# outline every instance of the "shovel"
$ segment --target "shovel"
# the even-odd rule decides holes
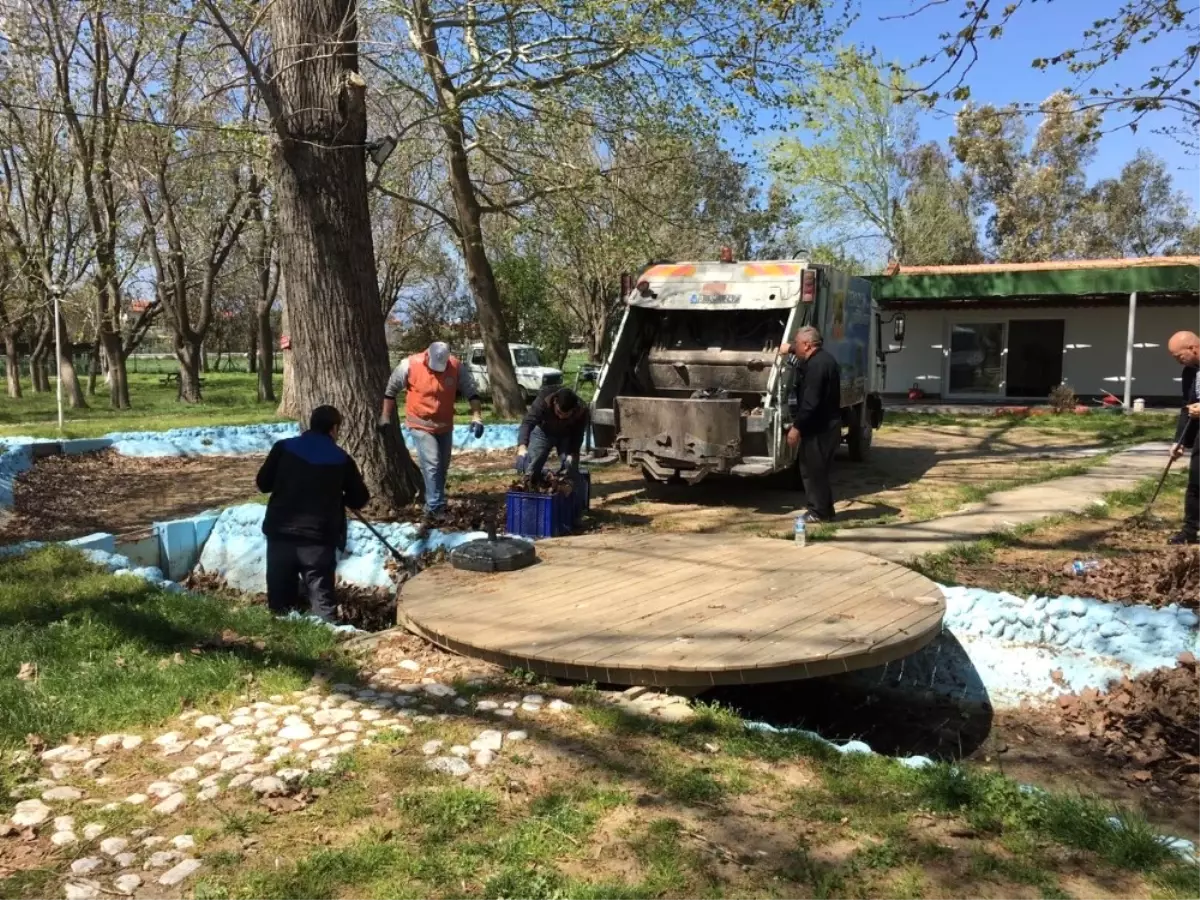
[[[352,509],[353,516],[369,530],[372,534],[389,552],[394,559],[403,566],[409,578],[417,574],[416,564],[402,554],[384,538],[382,534],[357,511]]]

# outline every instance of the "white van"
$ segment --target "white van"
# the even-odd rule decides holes
[[[526,403],[531,402],[543,388],[551,386],[561,386],[563,382],[563,373],[559,369],[543,366],[537,349],[530,344],[508,344],[518,384]],[[475,343],[471,345],[468,357],[468,368],[482,396],[490,396],[490,382],[483,343]]]

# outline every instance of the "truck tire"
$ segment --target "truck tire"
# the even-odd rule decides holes
[[[846,440],[850,460],[856,462],[864,462],[868,456],[873,436],[873,431],[865,402],[855,406],[851,415]]]

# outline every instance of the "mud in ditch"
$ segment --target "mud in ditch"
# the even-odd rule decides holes
[[[731,707],[746,719],[766,722],[777,727],[804,728],[833,741],[862,740],[877,752],[892,756],[924,755],[937,760],[955,760],[969,756],[986,740],[994,716],[990,704],[961,702],[929,692],[918,695],[889,688],[871,689],[842,675],[784,683],[717,688],[704,694],[702,699]]]

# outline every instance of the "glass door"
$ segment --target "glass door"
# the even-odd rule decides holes
[[[1006,324],[1002,322],[982,323],[958,323],[951,326],[948,393],[959,395],[994,396],[1002,395],[1004,391],[1005,371]]]

